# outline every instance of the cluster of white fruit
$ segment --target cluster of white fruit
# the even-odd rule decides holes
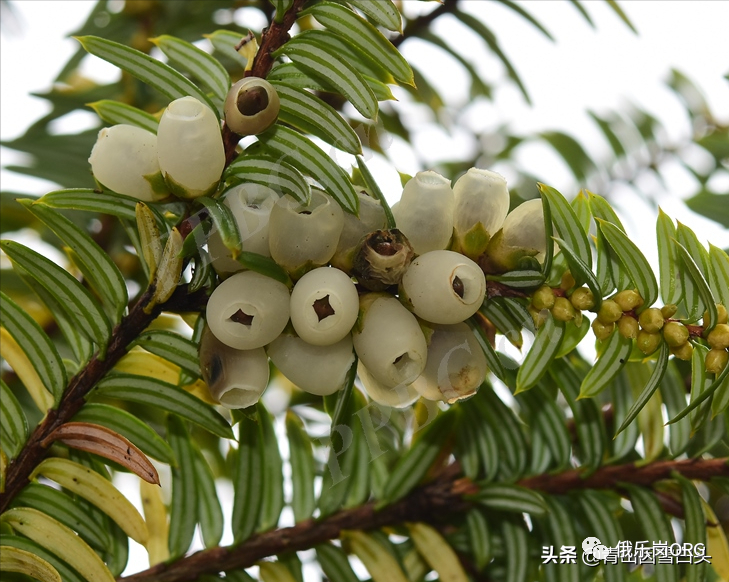
[[[486,290],[484,271],[475,260],[504,264],[544,253],[544,233],[541,201],[524,203],[508,216],[509,196],[503,176],[474,168],[461,177],[452,189],[447,179],[432,171],[421,172],[406,184],[400,202],[393,208],[399,230],[387,230],[385,213],[379,202],[361,191],[359,217],[346,213],[324,192],[314,188],[309,205],[259,185],[241,184],[224,193],[224,200],[237,222],[244,250],[271,257],[297,281],[290,294],[285,284],[243,268],[214,232],[208,241],[214,269],[225,279],[210,296],[206,313],[209,330],[201,343],[201,362],[213,395],[228,407],[246,407],[257,401],[268,383],[268,359],[295,385],[312,394],[327,395],[340,390],[357,354],[359,379],[372,400],[391,406],[405,407],[421,397],[452,402],[474,394],[486,376],[486,359],[476,337],[465,322],[483,303]],[[245,359],[249,374],[226,373],[226,360],[232,369]]]
[[[527,257],[541,258],[545,243],[541,200],[526,202],[509,214],[509,195],[504,178],[496,173],[472,168],[454,184],[434,171],[420,172],[405,185],[400,202],[392,208],[399,228],[387,230],[384,208],[364,191],[359,194],[359,217],[347,213],[325,192],[314,188],[306,205],[262,185],[243,183],[221,194],[237,223],[243,250],[272,258],[296,283],[291,292],[282,282],[248,270],[235,260],[215,231],[207,244],[214,268],[223,280],[210,296],[200,351],[202,372],[213,396],[226,407],[241,408],[255,404],[269,383],[269,359],[293,384],[310,393],[326,396],[342,388],[357,354],[359,378],[374,401],[393,406],[407,406],[419,397],[452,402],[473,394],[486,376],[486,359],[466,320],[481,307],[486,291],[485,272],[503,272],[514,268]],[[191,96],[172,101],[161,117],[157,134],[125,124],[101,130],[89,160],[95,177],[106,188],[149,202],[160,201],[174,195],[187,200],[216,192],[226,162],[220,124],[213,110]],[[225,124],[239,134],[258,134],[274,123],[280,106],[275,90],[262,79],[246,78],[234,85],[225,104]]]
[[[163,112],[156,133],[132,125],[120,124],[101,130],[89,159],[95,179],[108,189],[147,202],[159,202],[173,195],[186,200],[212,194],[218,187],[226,159],[220,123],[215,113],[205,104],[193,97],[189,96],[173,100]],[[255,135],[262,132],[275,122],[280,106],[276,90],[263,79],[247,77],[232,86],[225,104],[225,121],[231,130],[242,135]]]

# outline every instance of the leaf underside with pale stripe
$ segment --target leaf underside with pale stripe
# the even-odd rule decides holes
[[[676,236],[676,229],[671,219],[660,208],[656,226],[661,294],[664,304],[678,304],[681,300],[683,295],[677,250],[672,241]]]
[[[369,0],[350,0],[349,3],[359,9],[376,22],[389,30],[402,32],[402,21],[400,13],[396,6],[393,4],[392,0],[380,0],[376,2]]]
[[[343,95],[348,98],[354,107],[365,117],[369,119],[377,119],[378,105],[377,99],[360,73],[348,62],[336,54],[331,53],[326,47],[316,41],[317,36],[310,33],[324,31],[310,31],[296,36],[277,51],[272,54],[277,57],[283,54],[289,57],[301,68],[318,76],[322,76]]]
[[[212,433],[223,438],[232,438],[232,432],[228,422],[211,407],[185,391],[168,383],[149,377],[125,374],[115,374],[106,377],[98,383],[95,393],[102,396],[152,405],[173,413],[197,424]]]
[[[658,299],[658,286],[650,264],[634,242],[630,240],[620,228],[601,219],[596,219],[602,233],[622,263],[626,271],[631,278],[638,292],[644,301],[642,309],[649,307]]]
[[[339,166],[324,152],[307,138],[294,130],[280,125],[276,125],[258,137],[266,148],[283,157],[302,172],[312,175],[340,205],[346,211],[353,214],[357,214],[359,201],[353,186],[344,170]]]
[[[47,226],[67,245],[71,248],[81,263],[89,284],[116,315],[116,323],[120,320],[123,312],[126,308],[128,299],[125,280],[118,268],[105,251],[87,234],[67,218],[41,202],[23,204],[27,210],[35,216]]]
[[[406,84],[413,85],[413,73],[408,63],[391,43],[371,24],[350,10],[341,5],[331,2],[323,1],[304,12],[313,16],[328,29],[338,34],[344,38],[361,52],[377,63],[384,67],[396,79]]]
[[[76,38],[86,51],[116,66],[161,92],[172,100],[184,97],[191,96],[204,103],[217,115],[219,110],[206,94],[189,80],[176,70],[137,50],[107,39],[89,35]]]
[[[151,40],[169,59],[186,70],[194,77],[202,82],[220,102],[224,101],[230,87],[230,78],[226,70],[218,60],[189,42],[169,35],[163,35]]]
[[[587,236],[574,209],[558,191],[543,184],[537,184],[542,196],[548,198],[550,205],[552,219],[562,239],[566,241],[576,256],[587,266],[589,271],[592,267],[592,254]]]
[[[102,120],[111,125],[124,124],[135,126],[156,134],[158,128],[159,122],[153,115],[125,103],[111,100],[101,100],[96,102],[88,104],[97,114]]]
[[[14,241],[3,241],[0,245],[13,262],[17,263],[39,284],[60,303],[66,313],[74,322],[82,333],[100,346],[100,355],[105,356],[106,347],[111,331],[111,324],[97,302],[85,288],[69,273],[48,259],[36,252]]]
[[[518,372],[517,376],[516,393],[522,392],[531,388],[543,377],[559,349],[565,332],[565,324],[549,316],[537,333],[533,344]]]
[[[226,171],[225,177],[259,184],[270,188],[282,194],[291,196],[302,203],[308,203],[311,196],[311,189],[303,175],[295,168],[281,159],[258,152],[246,151],[245,155],[238,157],[234,163],[230,165]]]
[[[33,364],[44,386],[53,396],[55,403],[59,402],[67,381],[65,368],[54,344],[38,324],[28,314],[6,295],[0,291],[0,323],[10,334]]]
[[[197,378],[200,378],[200,366],[198,352],[198,346],[190,340],[172,332],[161,330],[149,330],[142,333],[133,344],[140,346],[152,353],[172,362]]]
[[[337,148],[354,155],[362,153],[361,144],[357,135],[351,127],[335,109],[311,93],[279,81],[272,81],[271,83],[277,91],[280,102],[280,108],[279,119],[320,138]]]
[[[632,349],[633,341],[622,336],[616,328],[605,342],[605,347],[594,365],[583,380],[580,390],[579,398],[587,398],[594,397],[607,387],[627,362]]]

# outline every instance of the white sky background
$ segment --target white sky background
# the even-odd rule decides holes
[[[703,91],[717,118],[729,124],[729,82],[722,77],[729,72],[729,1],[624,1],[620,3],[641,34],[636,37],[603,2],[587,1],[585,5],[597,26],[595,31],[566,0],[519,2],[555,36],[557,43],[550,42],[515,13],[494,2],[470,0],[468,10],[483,17],[497,35],[499,42],[526,84],[535,105],[528,106],[512,83],[501,83],[495,97],[495,106],[474,109],[468,117],[478,128],[494,128],[506,122],[521,135],[554,128],[579,137],[594,152],[607,152],[607,145],[585,112],[589,108],[600,114],[615,110],[632,101],[658,118],[676,142],[691,131],[683,105],[664,84],[672,66],[687,74]],[[19,136],[30,124],[50,109],[45,101],[27,96],[30,91],[44,91],[78,45],[66,36],[83,22],[94,2],[21,0],[14,2],[19,28],[4,22],[0,45],[0,136],[4,141]],[[671,171],[670,193],[657,193],[663,209],[695,230],[701,239],[723,246],[729,245],[729,236],[726,229],[689,211],[679,200],[692,194],[696,184],[679,168]],[[445,100],[465,106],[468,93],[468,78],[447,62],[437,62],[414,43],[402,45],[407,58],[442,77]],[[543,180],[571,197],[575,192],[571,177],[561,160],[546,148],[523,147],[520,162]],[[654,229],[655,211],[649,204],[627,193],[617,197],[629,233],[634,236],[641,230],[648,236],[639,242],[650,259],[655,257]],[[439,160],[468,151],[466,141],[426,126],[416,133],[416,142],[427,160]],[[1,170],[1,189],[41,194],[55,187],[51,184]],[[434,31],[456,43],[461,54],[483,53],[482,40],[468,35],[451,36],[452,24],[445,18]],[[394,201],[400,195],[395,169],[372,163],[388,197]],[[94,58],[85,59],[84,73],[111,81],[116,74],[111,67]],[[491,81],[502,77],[504,69],[497,59],[490,57],[478,65]],[[420,170],[412,159],[393,145],[397,170],[410,173]],[[78,130],[77,122],[88,128],[90,113],[66,120],[58,129],[63,132]],[[22,158],[4,147],[0,151],[1,165],[16,163]],[[729,176],[722,177],[715,189],[729,190]],[[429,8],[426,4],[411,3],[410,10]],[[140,549],[132,558],[146,561]],[[656,195],[655,184],[648,184],[651,194]]]

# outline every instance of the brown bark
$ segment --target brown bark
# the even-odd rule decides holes
[[[309,520],[292,527],[273,530],[255,535],[236,547],[218,547],[200,551],[171,563],[157,565],[145,571],[118,579],[125,582],[180,582],[193,581],[203,574],[210,574],[250,567],[260,560],[286,552],[305,550],[330,540],[339,538],[344,530],[370,530],[414,521],[425,522],[443,521],[471,506],[467,496],[478,493],[478,485],[460,475],[459,464],[450,464],[433,482],[416,489],[398,502],[378,510],[375,501],[359,507],[343,510],[319,520]],[[674,471],[690,479],[707,480],[714,476],[729,475],[729,465],[725,459],[663,461],[640,467],[632,463],[601,468],[587,478],[582,478],[577,470],[554,475],[546,474],[524,479],[519,484],[542,492],[564,494],[571,490],[583,488],[613,488],[619,483],[633,483],[648,486],[659,480],[669,478]]]
[[[286,12],[281,23],[272,22],[270,26],[263,31],[260,45],[251,69],[245,72],[245,76],[253,76],[263,78],[267,76],[274,64],[272,53],[285,44],[290,38],[288,33],[303,5],[305,0],[294,0],[292,7]],[[237,157],[236,147],[242,136],[231,131],[224,122],[222,130],[224,148],[226,155],[226,167]]]
[[[19,455],[7,466],[5,489],[0,495],[0,513],[6,510],[12,500],[28,482],[28,477],[45,456],[50,442],[43,444],[56,429],[69,420],[81,409],[89,392],[116,364],[127,352],[128,345],[141,334],[160,313],[163,309],[167,311],[189,311],[201,305],[205,297],[204,291],[188,294],[186,286],[180,286],[165,304],[156,306],[150,315],[143,312],[154,292],[154,287],[148,288],[113,331],[105,360],[98,359],[98,354],[94,355],[86,367],[72,378],[57,408],[50,411],[32,433]]]

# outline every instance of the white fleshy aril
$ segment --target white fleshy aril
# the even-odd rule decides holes
[[[161,117],[157,133],[159,166],[170,189],[176,195],[183,198],[194,198],[209,194],[215,190],[220,179],[225,163],[225,155],[220,124],[215,114],[209,107],[193,97],[187,96],[176,100],[170,103]]]
[[[306,270],[326,264],[334,254],[343,226],[343,211],[334,199],[319,190],[312,190],[311,200],[309,204],[302,204],[289,195],[279,198],[272,209],[269,224],[269,245],[271,257],[290,273],[300,275],[302,270]]]
[[[320,267],[305,274],[296,284],[292,292],[290,305],[291,321],[296,332],[303,340],[313,345],[324,346],[334,344],[348,335],[357,318],[359,310],[359,300],[356,288],[350,277],[341,270],[331,267]]]
[[[394,297],[378,294],[374,296],[365,296],[361,304],[362,313],[359,328],[355,327],[353,334],[354,347],[362,363],[376,380],[386,388],[409,384],[417,378],[425,367],[427,356],[427,347],[424,335],[415,317]]]
[[[336,343],[326,346],[315,346],[294,335],[284,333],[267,346],[266,350],[271,360],[284,376],[300,389],[312,394],[324,396],[334,393],[343,387],[347,373],[351,367],[354,360],[354,355],[351,335],[347,335]]]
[[[151,202],[168,197],[168,192],[156,191],[153,187],[153,177],[160,173],[157,146],[157,135],[135,126],[121,124],[100,130],[95,144],[91,152],[89,159],[94,177],[105,187],[115,192],[136,198],[142,201]],[[151,180],[145,179],[147,175]]]
[[[434,326],[428,347],[427,363],[423,372],[411,385],[424,398],[435,401],[442,400],[449,403],[468,397],[476,392],[486,376],[487,368],[486,358],[473,333],[466,323]]]
[[[377,230],[386,228],[387,223],[384,210],[379,201],[364,193],[360,192],[358,196],[359,200],[359,217],[349,213],[343,213],[344,222],[335,253],[330,262],[333,266],[343,270],[350,270],[353,258],[353,254],[361,239],[366,235]]]
[[[379,404],[396,408],[404,408],[413,404],[419,397],[418,392],[409,384],[402,384],[392,387],[386,387],[374,377],[360,361],[358,365],[358,374],[364,388],[369,397],[375,402]]]
[[[510,198],[505,178],[497,173],[476,168],[472,168],[457,180],[453,188],[455,200],[454,217],[454,230],[458,243],[459,249],[469,256],[475,258],[485,250],[489,237],[495,233],[501,228],[509,210]]]
[[[541,199],[537,198],[525,202],[516,207],[512,212],[508,214],[503,224],[503,243],[506,247],[524,249],[536,255],[537,260],[543,261],[546,250],[546,241],[544,223],[543,205]]]
[[[270,371],[267,356],[263,348],[248,350],[238,350],[225,345],[216,338],[209,328],[205,328],[200,343],[200,361],[203,378],[208,386],[211,396],[224,407],[233,409],[250,407],[258,401],[268,385]]]
[[[245,183],[234,187],[224,193],[224,204],[229,207],[236,221],[241,238],[243,251],[256,253],[265,256],[270,256],[269,243],[269,221],[271,210],[280,196],[277,192],[265,186],[252,183]],[[219,234],[216,230],[208,239],[208,248],[214,269],[221,275],[227,275],[244,270],[243,266],[237,261],[233,259],[230,250],[225,247]]]
[[[256,77],[245,77],[233,85],[226,97],[224,108],[225,121],[228,127],[234,132],[240,135],[256,135],[264,131],[275,122],[279,113],[280,103],[278,95],[274,87],[264,79]]]
[[[206,319],[211,330],[220,341],[233,348],[241,350],[249,350],[261,347],[271,342],[282,332],[289,320],[290,294],[285,285],[271,278],[252,271],[245,271],[231,276],[219,285],[209,298],[206,311]]]
[[[401,282],[401,297],[407,306],[419,317],[431,323],[444,324],[455,324],[463,321],[475,313],[481,305],[485,297],[486,285],[484,273],[477,264],[465,256],[451,251],[440,250],[430,252],[416,258],[410,265]]]
[[[416,174],[404,187],[400,201],[392,210],[399,230],[407,237],[416,254],[423,254],[427,252],[446,248],[452,236],[453,226],[454,195],[449,180],[434,171],[424,171]]]

